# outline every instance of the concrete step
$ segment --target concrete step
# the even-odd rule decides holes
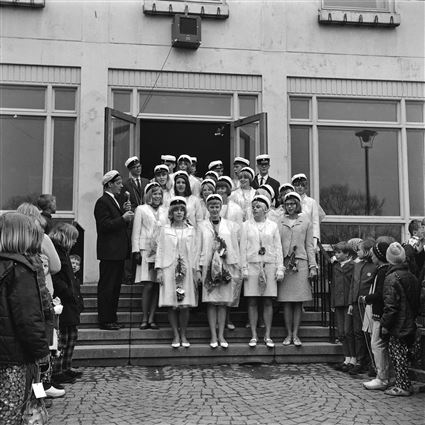
[[[85,283],[80,287],[81,293],[82,294],[84,298],[87,297],[96,297],[97,293],[97,282],[95,283]],[[121,285],[121,289],[120,294],[122,295],[126,294],[141,295],[143,287],[143,285],[139,283],[140,284],[126,285]]]
[[[137,328],[123,328],[118,331],[112,331],[97,329],[79,329],[78,345],[108,345],[127,344],[130,339],[132,344],[141,344],[145,345],[156,344],[167,344],[172,340],[173,336],[172,329],[168,326],[158,330],[141,330]],[[325,327],[315,326],[300,326],[299,335],[302,340],[309,341],[329,341],[329,329]],[[209,343],[210,337],[210,332],[208,327],[189,327],[187,333],[189,340],[194,343]],[[225,330],[225,337],[232,343],[247,343],[251,337],[250,329],[244,328],[237,328],[233,331]],[[273,327],[271,334],[272,338],[277,341],[282,342],[286,334],[282,327]],[[259,341],[262,341],[264,334],[264,328],[258,329]]]
[[[182,348],[174,349],[168,344],[142,344],[97,345],[76,346],[74,353],[73,360],[74,365],[95,366],[127,365],[126,364],[149,366],[178,365],[221,364],[238,363],[291,363],[336,362],[341,360],[342,346],[325,342],[305,342],[302,347],[284,346],[280,343],[273,349],[267,348],[264,344],[260,344],[255,348],[248,347],[247,343],[231,343],[228,349],[219,348],[211,349],[208,344],[192,344],[190,348]]]
[[[132,312],[128,311],[118,311],[117,316],[120,323],[129,327],[131,322],[132,327],[139,327],[142,318],[141,307]],[[92,328],[97,327],[98,320],[96,311],[85,311],[81,314],[80,321],[80,328]],[[208,323],[206,312],[199,309],[192,309],[190,315],[189,324],[192,326],[204,326]],[[302,316],[302,325],[321,325],[321,313],[317,312],[305,312]],[[231,319],[237,327],[244,327],[248,319],[247,311],[236,311],[231,310]],[[155,316],[155,321],[161,326],[169,326],[167,309],[159,309]],[[274,323],[283,323],[283,312],[279,310],[275,312],[273,319]]]

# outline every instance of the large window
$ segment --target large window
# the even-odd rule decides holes
[[[369,10],[378,11],[386,11],[390,10],[390,0],[322,0],[323,7],[327,9],[355,10],[360,10],[365,11]]]
[[[57,199],[57,211],[73,212],[74,153],[75,149],[75,132],[77,112],[77,87],[63,87],[52,85],[33,86],[27,85],[2,85],[0,89],[0,210],[12,210],[25,201],[34,202],[41,193],[53,193]]]
[[[424,102],[400,99],[373,99],[302,95],[290,97],[291,174],[303,172],[310,176],[312,196],[318,199],[327,216],[322,226],[322,238],[325,243],[335,242],[335,238],[345,239],[347,234],[362,237],[386,234],[399,238],[406,233],[402,230],[413,217],[425,216],[424,203],[425,196],[424,177],[425,173]]]

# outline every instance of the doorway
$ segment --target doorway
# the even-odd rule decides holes
[[[177,159],[180,154],[187,154],[198,158],[197,169],[197,177],[203,177],[208,168],[209,162],[219,159],[223,161],[225,174],[229,176],[231,172],[230,165],[231,148],[230,137],[230,127],[228,123],[218,122],[182,121],[162,120],[153,120],[141,119],[140,124],[140,158],[142,166],[142,175],[149,178],[153,177],[153,170],[155,166],[161,163],[161,154],[168,154],[175,155]]]

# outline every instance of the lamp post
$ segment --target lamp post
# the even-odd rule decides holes
[[[365,173],[366,195],[366,215],[370,215],[370,194],[369,157],[369,151],[373,146],[373,142],[375,137],[378,133],[375,131],[366,129],[355,133],[355,134],[359,139],[362,148],[365,152]]]

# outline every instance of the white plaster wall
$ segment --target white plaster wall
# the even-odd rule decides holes
[[[262,102],[264,111],[268,112],[269,153],[277,160],[272,165],[273,174],[282,182],[288,180],[287,109],[286,76],[297,76],[424,81],[424,1],[397,1],[397,10],[401,15],[401,25],[397,29],[320,26],[317,21],[317,12],[321,1],[245,1],[229,1],[230,17],[224,21],[202,20],[202,47],[196,51],[172,49],[164,70],[221,73],[254,74],[263,76]],[[107,82],[108,68],[140,69],[159,70],[170,49],[171,29],[171,17],[150,17],[143,15],[142,0],[136,1],[73,2],[68,0],[47,1],[44,9],[0,8],[1,62],[8,63],[68,66],[81,67],[81,93],[79,129],[76,218],[86,230],[85,281],[97,280],[97,262],[95,258],[96,235],[93,214],[94,202],[101,193],[100,179],[103,171],[104,108],[107,104]]]

